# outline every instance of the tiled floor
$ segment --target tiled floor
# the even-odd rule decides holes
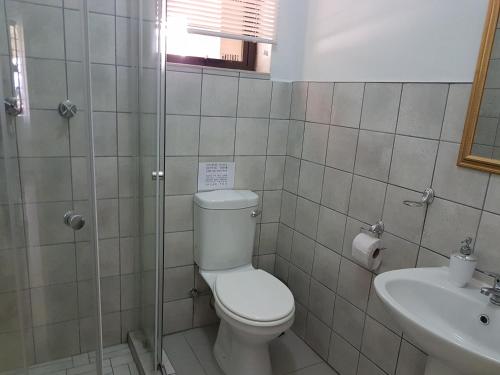
[[[36,365],[29,368],[28,375],[92,375],[96,374],[95,363],[95,352],[91,352]],[[114,346],[105,348],[103,352],[103,357],[104,375],[139,375],[138,371],[134,363],[128,344],[121,344]],[[26,374],[26,372],[20,371],[1,372],[0,375],[17,375]]]
[[[166,336],[163,340],[164,348],[175,370],[177,375],[224,375],[213,357],[212,350],[217,333],[217,325],[190,330]],[[334,371],[298,337],[290,330],[272,342],[270,346],[273,375],[283,375],[287,374],[300,375],[337,375]]]

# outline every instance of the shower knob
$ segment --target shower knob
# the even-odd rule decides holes
[[[63,117],[67,119],[69,119],[73,117],[77,114],[77,106],[74,104],[69,100],[64,100],[66,101],[61,102],[58,107],[59,114]]]
[[[82,229],[85,224],[85,220],[83,216],[78,214],[76,214],[72,211],[70,210],[65,213],[64,218],[64,223],[68,226],[72,228],[74,230],[78,230]]]

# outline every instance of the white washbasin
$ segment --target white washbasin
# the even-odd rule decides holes
[[[474,279],[466,288],[459,288],[448,281],[448,267],[437,268],[416,268],[391,271],[378,275],[374,281],[375,290],[404,332],[429,355],[426,374],[500,375],[500,308],[490,303],[488,297],[481,295],[479,289],[484,286],[489,286]],[[489,318],[487,326],[481,322],[482,314]]]

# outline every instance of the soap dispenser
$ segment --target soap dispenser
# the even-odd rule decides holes
[[[462,242],[462,246],[459,252],[454,253],[450,256],[449,273],[450,281],[459,287],[464,287],[472,278],[477,262],[477,257],[473,253],[471,246],[472,238],[468,237]]]

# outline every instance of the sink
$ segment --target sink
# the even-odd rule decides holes
[[[407,336],[424,351],[429,355],[425,375],[500,375],[500,307],[491,304],[488,298],[480,294],[479,289],[484,286],[490,286],[473,279],[466,288],[459,288],[448,281],[448,267],[405,269],[387,272],[377,276],[374,281],[376,292]]]

